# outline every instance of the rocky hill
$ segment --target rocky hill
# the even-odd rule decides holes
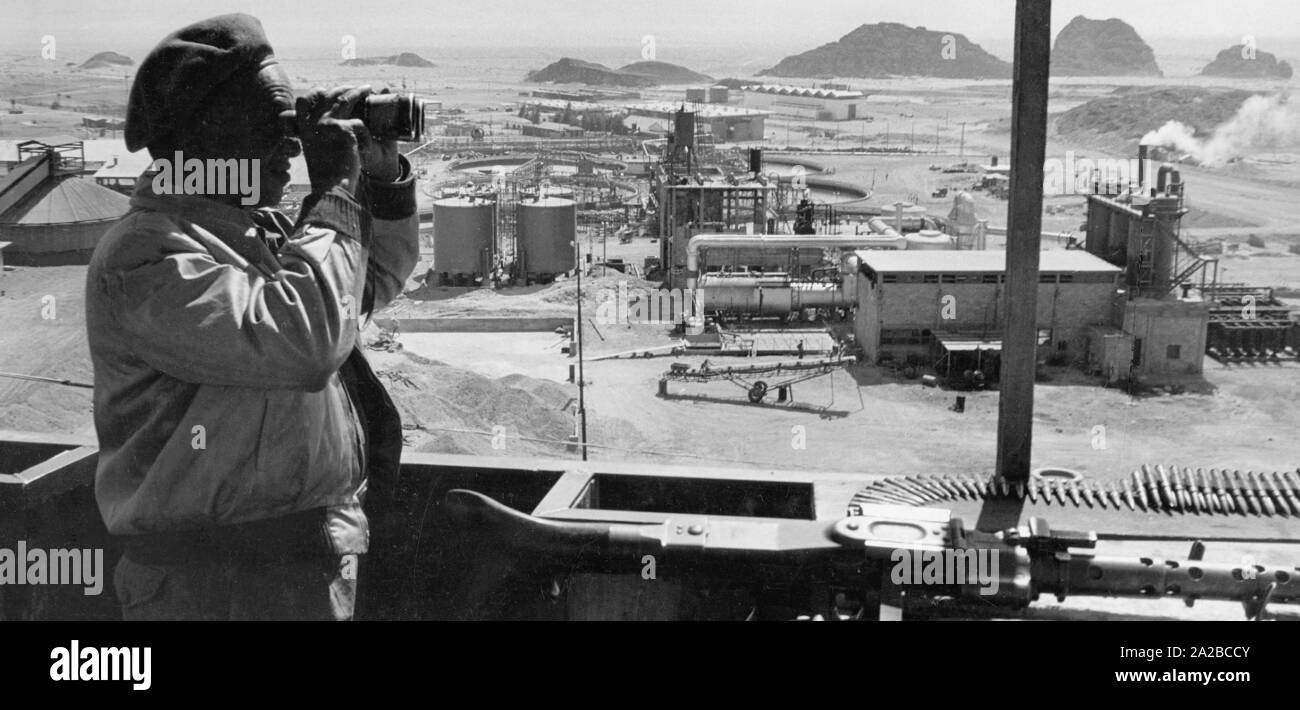
[[[924,27],[911,27],[898,23],[863,24],[835,42],[784,59],[775,66],[758,74],[779,77],[855,77],[922,76],[954,78],[1006,78],[1011,76],[1011,64],[990,54],[961,34],[928,30]]]
[[[620,67],[617,71],[654,77],[660,84],[693,84],[712,83],[713,78],[682,66],[660,61],[639,61]]]
[[[1130,25],[1119,19],[1093,20],[1080,15],[1072,19],[1057,36],[1051,57],[1051,73],[1056,76],[1162,76],[1153,51]]]
[[[1255,50],[1252,57],[1245,49],[1245,45],[1238,44],[1223,50],[1201,71],[1201,75],[1206,76],[1242,78],[1267,78],[1290,79],[1293,74],[1292,68],[1286,61],[1280,61],[1271,53]]]
[[[97,53],[76,68],[91,70],[109,68],[116,66],[129,66],[135,63],[130,57],[114,52],[106,51]]]
[[[1208,136],[1217,127],[1233,117],[1252,93],[1247,91],[1196,87],[1176,87],[1152,89],[1121,87],[1111,95],[1094,99],[1062,113],[1056,120],[1056,129],[1059,134],[1080,142],[1101,145],[1126,152],[1133,149],[1143,136],[1172,120],[1178,121],[1194,131],[1197,136]]]
[[[415,54],[407,52],[389,56],[349,59],[341,62],[341,66],[376,66],[387,65],[403,67],[432,68],[437,65]]]
[[[540,70],[535,70],[528,73],[524,81],[533,82],[576,83],[603,86],[630,87],[649,87],[658,85],[659,81],[652,76],[616,70],[601,64],[565,57]]]

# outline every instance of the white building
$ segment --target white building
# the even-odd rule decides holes
[[[800,117],[813,120],[851,120],[865,117],[865,93],[854,90],[821,89],[784,85],[763,84],[742,87],[743,106],[771,111],[779,115]]]

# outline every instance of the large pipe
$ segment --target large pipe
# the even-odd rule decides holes
[[[1001,368],[996,472],[1005,479],[1016,482],[1028,481],[1030,471],[1035,377],[1037,361],[1037,311],[1044,172],[1047,134],[1051,27],[1051,0],[1016,0],[1012,97],[1011,170],[1008,212],[1007,265],[1005,298],[1006,317]]]
[[[699,294],[695,305],[702,308],[706,303],[716,310],[764,315],[783,315],[812,308],[848,308],[856,304],[857,275],[860,263],[858,256],[852,252],[845,252],[840,259],[840,283],[804,281],[794,280],[787,275],[771,276],[758,275],[722,276],[707,274],[699,279]]]
[[[703,314],[708,295],[712,295],[730,309],[763,314],[782,314],[813,307],[851,307],[856,301],[857,276],[859,263],[857,255],[850,252],[842,255],[840,266],[841,281],[838,285],[793,281],[786,277],[699,277],[699,255],[702,248],[835,248],[850,250],[874,245],[881,237],[872,235],[816,235],[812,236],[707,234],[693,236],[687,244],[687,278],[686,291],[691,299],[693,316],[698,318]]]
[[[901,233],[882,219],[877,216],[868,220],[868,225],[871,230],[878,234],[895,237],[902,237]]]
[[[828,248],[851,249],[874,246],[879,240],[879,236],[867,235],[743,235],[721,234],[700,234],[691,238],[687,245],[686,265],[687,273],[687,290],[694,290],[699,274],[699,257],[701,249],[732,249],[749,247],[766,248]]]

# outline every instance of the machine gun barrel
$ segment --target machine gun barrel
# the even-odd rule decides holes
[[[1189,600],[1208,599],[1246,602],[1264,600],[1286,603],[1300,600],[1300,578],[1282,568],[1271,569],[1258,565],[1248,566],[1188,560],[1168,560],[1072,554],[1064,561],[1048,556],[1037,557],[1031,561],[1031,575],[1036,591],[1054,594],[1061,598],[1069,595],[1167,597]]]

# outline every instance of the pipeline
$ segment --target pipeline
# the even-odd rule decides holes
[[[730,277],[724,276],[699,275],[699,256],[701,248],[729,248],[752,247],[781,248],[838,248],[844,250],[873,245],[881,237],[870,235],[710,235],[696,235],[687,244],[687,292],[694,295],[694,310],[698,317],[708,306],[727,311],[767,315],[782,315],[810,308],[847,308],[855,304],[858,266],[858,256],[847,250],[841,258],[839,283],[795,281],[787,275]]]
[[[755,235],[700,234],[691,238],[687,246],[687,289],[692,291],[696,289],[699,276],[699,258],[701,249],[731,249],[747,247],[770,248],[836,248],[844,250],[874,246],[880,237],[869,235]],[[847,275],[848,264],[842,263],[841,275],[856,276],[856,261]]]

